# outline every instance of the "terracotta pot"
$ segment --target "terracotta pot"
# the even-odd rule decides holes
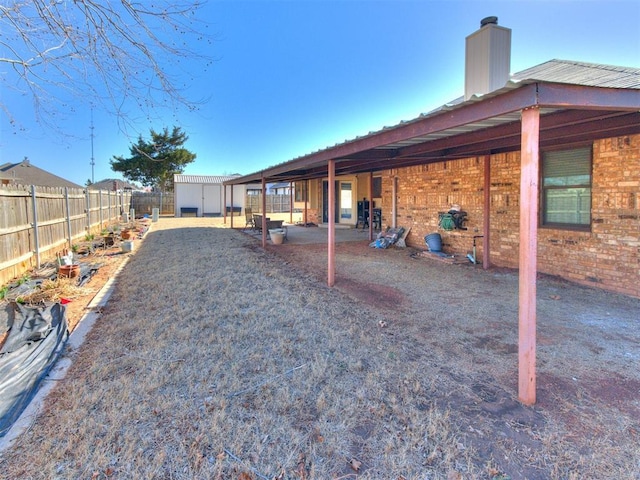
[[[63,265],[59,266],[58,274],[62,277],[71,278],[77,277],[80,271],[80,268],[78,264],[74,264],[70,265]]]
[[[131,238],[132,234],[133,233],[129,230],[122,230],[121,233],[121,238],[124,240]]]

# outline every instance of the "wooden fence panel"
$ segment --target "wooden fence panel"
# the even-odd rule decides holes
[[[65,248],[71,248],[74,242],[83,238],[88,233],[94,233],[111,224],[118,222],[124,207],[130,200],[131,192],[94,191],[90,190],[16,185],[1,185],[0,190],[0,286],[44,262],[55,258],[55,254]]]
[[[290,195],[279,194],[275,195],[269,193],[266,197],[266,213],[289,213],[291,206],[290,199]],[[260,212],[262,208],[262,194],[257,195],[246,195],[245,206],[251,208],[253,212]]]
[[[146,214],[151,215],[154,208],[158,208],[161,215],[174,215],[174,197],[173,193],[152,192],[133,192],[131,199],[131,207],[135,210],[136,214]]]

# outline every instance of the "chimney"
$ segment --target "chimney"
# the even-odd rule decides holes
[[[498,26],[498,17],[493,16],[482,19],[480,29],[466,37],[465,72],[465,101],[471,98],[474,94],[481,95],[489,93],[506,85],[510,76],[511,29]]]

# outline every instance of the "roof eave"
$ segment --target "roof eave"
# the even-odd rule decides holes
[[[318,178],[331,160],[349,159],[358,153],[392,145],[471,124],[481,124],[491,119],[534,107],[561,109],[592,110],[610,110],[630,112],[640,111],[640,90],[608,88],[523,80],[518,82],[510,82],[498,91],[454,105],[445,105],[436,110],[412,120],[309,154],[287,162],[227,181],[225,185],[253,183],[276,178],[280,181],[308,178]]]

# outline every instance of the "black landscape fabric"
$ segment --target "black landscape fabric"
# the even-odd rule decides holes
[[[34,396],[40,384],[61,353],[68,337],[66,310],[64,306],[58,303],[45,307],[28,307],[13,302],[4,305],[0,310],[0,325],[7,327],[8,335],[0,353],[0,437],[4,436]]]

